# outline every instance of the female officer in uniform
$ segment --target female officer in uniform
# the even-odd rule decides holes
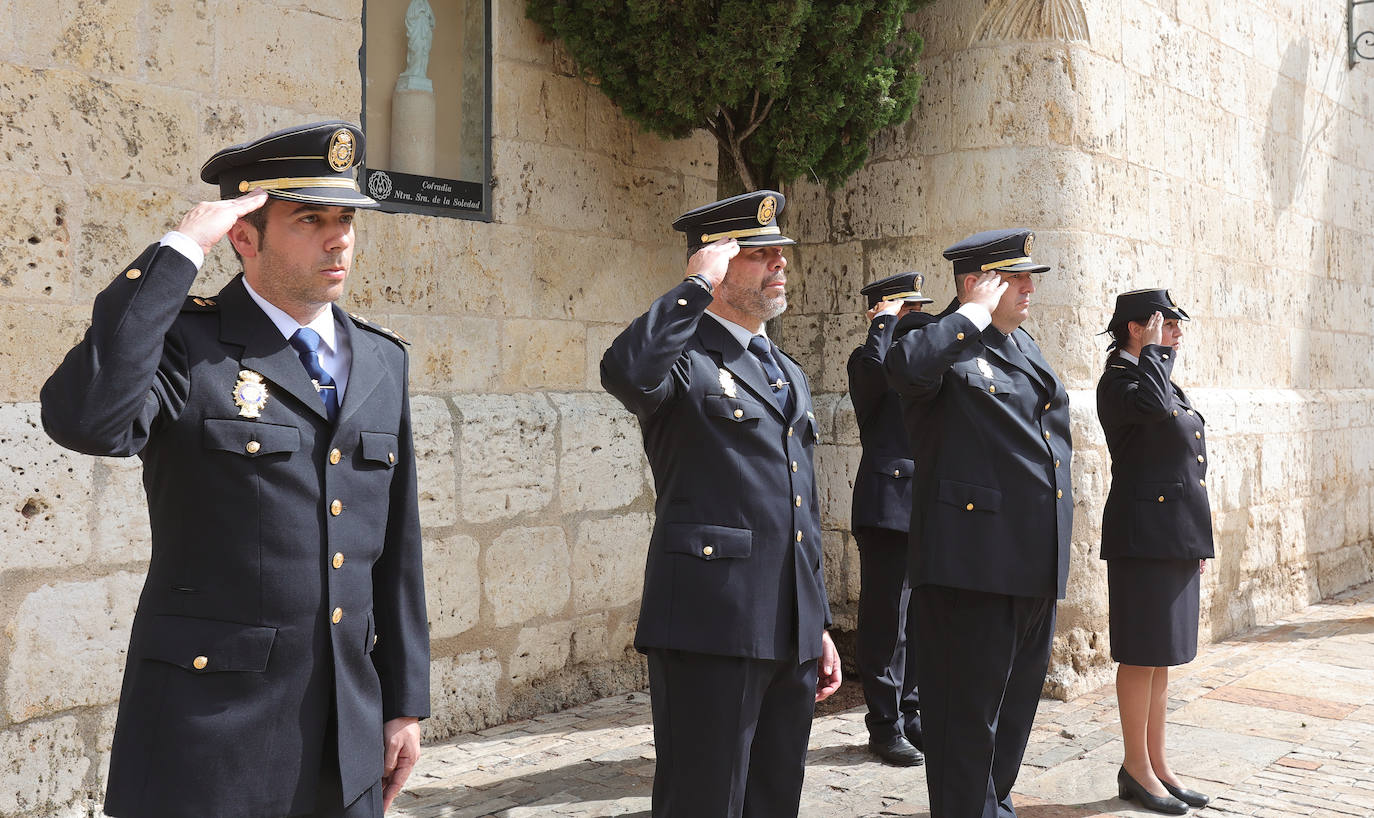
[[[1214,553],[1206,480],[1204,420],[1170,378],[1183,335],[1180,322],[1189,318],[1161,288],[1120,294],[1107,331],[1113,336],[1111,351],[1097,389],[1098,412],[1112,461],[1112,481],[1103,516],[1101,557],[1108,562],[1111,650],[1118,667],[1116,687],[1126,757],[1117,777],[1119,795],[1162,813],[1185,814],[1189,806],[1204,806],[1208,797],[1184,788],[1169,766],[1164,752],[1168,667],[1187,663],[1197,655],[1200,574]]]

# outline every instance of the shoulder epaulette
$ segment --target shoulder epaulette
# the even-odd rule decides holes
[[[182,312],[205,312],[217,310],[217,302],[215,298],[188,295],[182,307]]]
[[[402,344],[409,345],[410,341],[392,329],[378,325],[355,313],[347,313],[357,326]]]

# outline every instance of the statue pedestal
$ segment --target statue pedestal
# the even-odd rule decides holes
[[[423,78],[408,78],[403,76],[398,81],[392,102],[391,155],[388,169],[404,173],[431,176],[435,175],[435,104],[431,81]]]

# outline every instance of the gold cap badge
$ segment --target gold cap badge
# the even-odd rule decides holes
[[[1034,233],[1028,233],[1025,239],[1025,243],[1023,253],[1026,257],[1031,255],[1034,240]]]
[[[250,370],[240,370],[238,374],[239,378],[235,385],[232,393],[235,403],[239,408],[239,416],[256,420],[267,403],[268,395],[266,387],[260,374]]]
[[[353,165],[355,146],[353,136],[349,130],[341,128],[332,135],[329,144],[326,157],[332,169],[339,172],[346,170]]]
[[[757,213],[757,220],[761,225],[765,225],[772,221],[776,212],[776,198],[772,196],[766,196],[760,203]]]

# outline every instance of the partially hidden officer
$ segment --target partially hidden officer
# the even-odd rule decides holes
[[[722,200],[686,213],[672,225],[687,235],[686,279],[660,297],[615,339],[601,361],[602,383],[639,421],[657,495],[635,646],[647,655],[656,758],[651,814],[671,818],[796,818],[814,705],[840,685],[840,664],[827,630],[831,620],[823,578],[821,533],[813,461],[818,435],[808,383],[800,367],[767,337],[764,323],[787,309],[784,247],[795,243],[781,233],[775,218],[785,205],[781,193],[763,190]]]
[[[860,593],[856,639],[856,660],[867,709],[865,719],[870,750],[890,765],[913,766],[924,763],[915,665],[914,628],[908,617],[907,543],[911,506],[911,486],[914,463],[897,393],[889,388],[883,364],[900,322],[934,300],[921,294],[924,275],[906,271],[872,282],[859,290],[866,300],[869,327],[863,343],[856,347],[848,361],[849,390],[859,428],[863,452],[854,483],[851,524],[860,555]],[[907,331],[920,319],[912,319],[904,324]]]
[[[1032,260],[1033,233],[1022,228],[976,233],[943,251],[953,265],[957,297],[935,320],[901,334],[884,360],[891,385],[898,391],[916,459],[909,554],[927,780],[932,818],[990,818],[1015,816],[1010,796],[1033,722],[1049,661],[1057,600],[1065,595],[1072,521],[1070,416],[1067,392],[1022,323],[1028,318],[1035,286],[1032,276],[1050,269]]]
[[[363,153],[363,133],[350,123],[333,121],[289,128],[216,153],[201,169],[201,179],[218,186],[221,200],[198,204],[162,240],[149,246],[96,297],[90,328],[42,388],[42,420],[53,440],[80,453],[141,458],[152,531],[151,559],[132,627],[109,769],[104,811],[111,816],[258,818],[301,816],[377,818],[399,791],[419,754],[419,719],[429,714],[429,652],[405,348],[396,335],[337,308],[354,253],[354,214],[376,203],[359,192],[354,175]],[[206,253],[226,234],[244,269],[214,297],[187,296]]]

